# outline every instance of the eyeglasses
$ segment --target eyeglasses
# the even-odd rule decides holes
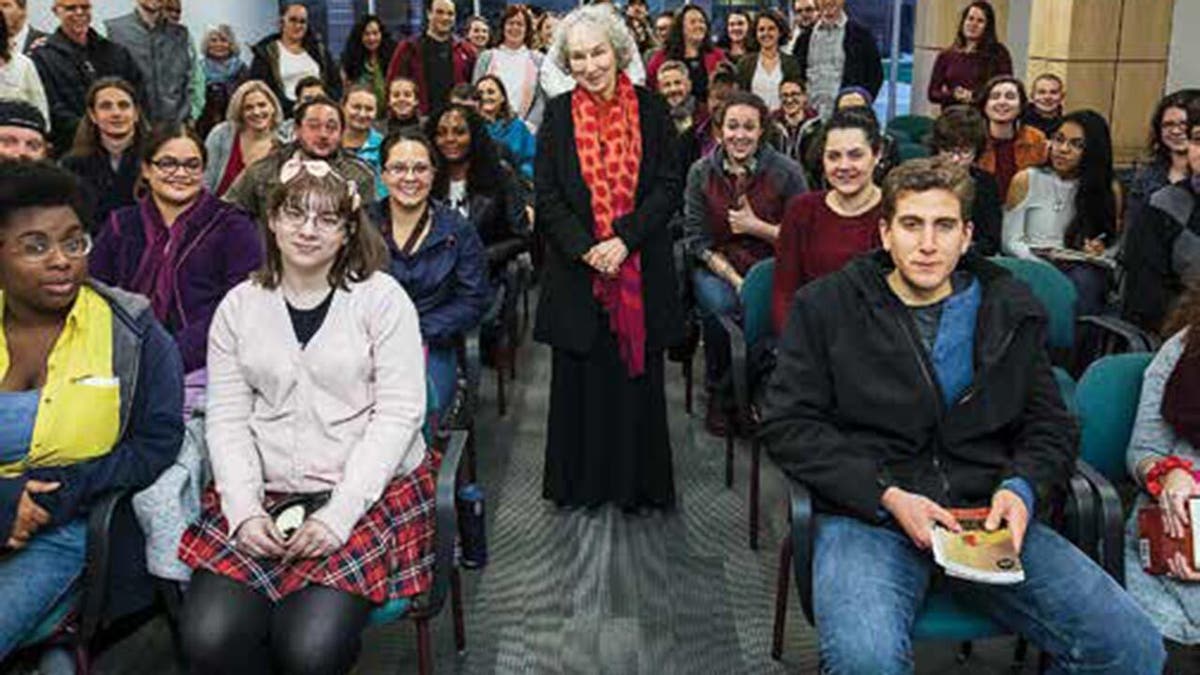
[[[65,13],[86,13],[91,11],[92,7],[89,3],[68,5],[64,4],[58,6],[59,10]]]
[[[427,163],[416,163],[412,164],[396,163],[385,165],[383,169],[385,173],[394,178],[399,178],[408,175],[418,177],[426,175],[431,172],[432,166]]]
[[[1163,121],[1160,126],[1164,129],[1186,130],[1188,126],[1188,122],[1184,119],[1179,121]]]
[[[339,122],[335,121],[331,121],[324,123],[316,119],[308,119],[303,122],[301,126],[305,129],[314,132],[324,131],[331,134],[335,134],[341,132],[341,126]]]
[[[282,226],[292,232],[300,232],[308,222],[312,222],[316,231],[322,235],[330,235],[342,229],[345,221],[339,214],[328,212],[307,211],[303,209],[291,206],[285,206],[279,211],[278,220]]]
[[[17,242],[17,250],[20,256],[27,262],[42,262],[48,259],[57,248],[66,258],[74,260],[84,258],[92,251],[93,239],[86,233],[81,233],[63,240],[55,244],[48,235],[37,233],[31,233],[19,238]]]
[[[193,174],[199,173],[203,168],[203,161],[199,158],[191,158],[184,160],[168,156],[150,161],[150,164],[166,175],[171,175],[181,170],[186,173]]]

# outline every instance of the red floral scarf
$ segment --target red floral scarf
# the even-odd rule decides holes
[[[642,153],[638,100],[631,81],[623,73],[618,75],[615,97],[605,103],[578,86],[574,90],[571,103],[575,134],[575,144],[584,181],[590,192],[595,224],[594,235],[598,242],[615,236],[613,222],[634,211],[636,188]],[[593,274],[593,294],[609,314],[610,328],[616,336],[621,357],[631,378],[644,373],[646,335],[640,254],[632,251],[621,266],[616,277]]]

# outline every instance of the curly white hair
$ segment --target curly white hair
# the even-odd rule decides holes
[[[549,58],[565,73],[570,73],[567,51],[567,37],[577,26],[588,25],[596,27],[607,37],[615,53],[618,71],[624,71],[630,64],[637,52],[636,42],[625,23],[613,5],[606,3],[580,7],[567,14],[555,27],[552,43],[547,53]]]

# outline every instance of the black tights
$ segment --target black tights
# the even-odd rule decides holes
[[[348,672],[356,662],[361,646],[361,634],[366,626],[372,606],[368,600],[336,589],[313,585],[291,594],[276,604],[263,595],[234,580],[202,570],[197,570],[188,589],[182,612],[181,624],[184,652],[191,672],[209,675],[233,673],[335,674]]]

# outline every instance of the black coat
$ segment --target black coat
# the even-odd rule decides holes
[[[972,209],[973,233],[973,241],[972,250],[984,256],[999,255],[1002,226],[1002,204],[999,194],[998,184],[994,176],[972,165],[969,170],[975,190],[975,197]]]
[[[86,47],[72,41],[59,29],[48,38],[44,44],[33,50],[30,56],[35,65],[44,88],[48,103],[54,153],[57,157],[69,150],[73,142],[76,129],[86,110],[86,92],[94,81],[105,76],[121,77],[134,86],[139,104],[143,109],[145,100],[142,74],[129,52],[123,47],[90,30]]]
[[[811,487],[823,510],[846,513],[871,522],[879,521],[881,495],[890,486],[924,495],[946,507],[983,506],[1005,478],[1022,477],[1038,492],[1038,504],[1048,504],[1047,495],[1064,485],[1076,456],[1077,429],[1062,401],[1045,347],[1046,315],[1028,288],[999,266],[971,253],[958,263],[983,285],[976,325],[973,383],[948,409],[912,317],[888,287],[884,276],[893,268],[888,252],[879,251],[857,258],[840,271],[802,287],[795,297],[779,346],[777,366],[768,386],[761,436],[778,465],[790,477]]]
[[[873,98],[878,96],[884,77],[881,57],[873,35],[868,28],[854,21],[847,21],[843,43],[845,58],[841,87],[860,86],[871,92]],[[813,30],[803,31],[796,42],[793,55],[799,61],[804,80],[808,81],[807,70],[807,62],[809,46]]]
[[[102,150],[90,156],[68,155],[61,160],[62,166],[80,178],[83,198],[93,220],[87,229],[94,234],[99,232],[106,226],[111,212],[135,203],[135,192],[141,169],[138,149],[132,147],[123,154],[116,170],[112,166],[109,154]]]
[[[279,68],[280,33],[275,33],[264,38],[252,47],[253,57],[247,79],[265,81],[278,98],[283,109],[282,113],[285,118],[292,117],[294,104],[291,100],[295,92],[285,92]],[[317,63],[326,91],[333,100],[340,100],[342,92],[342,83],[339,67],[324,44],[310,31],[305,37],[302,44],[309,56]]]
[[[575,145],[570,92],[550,100],[539,130],[535,171],[536,228],[547,240],[541,296],[534,338],[557,348],[582,354],[590,350],[602,310],[592,294],[592,269],[581,258],[596,243],[590,192],[583,179]],[[631,252],[641,253],[643,292],[648,351],[664,349],[682,339],[684,323],[676,289],[669,219],[681,202],[684,168],[679,160],[675,129],[661,97],[637,86],[643,152],[637,183],[634,212],[617,220],[613,228]]]

